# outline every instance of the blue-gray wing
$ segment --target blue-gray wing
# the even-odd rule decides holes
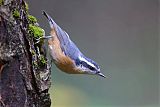
[[[57,25],[58,26],[56,30],[58,36],[61,43],[61,47],[64,53],[68,56],[73,59],[77,59],[78,55],[81,55],[82,54],[78,48],[73,41],[72,42],[68,34]]]
[[[49,22],[51,28],[55,28],[57,35],[58,39],[60,40],[61,48],[65,55],[66,55],[73,59],[77,59],[78,55],[82,54],[75,44],[71,41],[69,35],[57,25],[53,19],[44,11],[43,12],[43,13],[47,18]]]

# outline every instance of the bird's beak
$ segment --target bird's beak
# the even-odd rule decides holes
[[[102,76],[100,77],[106,78],[106,76],[100,72],[98,72],[97,75]]]

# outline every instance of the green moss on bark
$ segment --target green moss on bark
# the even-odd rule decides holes
[[[44,30],[41,28],[37,26],[30,24],[29,25],[29,33],[36,39],[40,39],[38,38],[43,37],[44,33]]]
[[[29,23],[34,23],[32,24],[37,23],[37,19],[33,16],[32,15],[28,15]]]
[[[20,14],[18,10],[14,10],[12,13],[13,17],[16,18],[20,18]]]

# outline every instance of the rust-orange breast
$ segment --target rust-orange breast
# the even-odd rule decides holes
[[[51,36],[53,36],[53,38],[48,40],[48,44],[50,48],[52,48],[53,53],[51,54],[54,54],[55,59],[55,63],[58,68],[67,73],[77,73],[75,68],[74,61],[72,61],[72,59],[67,56],[65,56],[65,55],[62,51],[60,44],[60,42],[57,36],[55,29],[53,28],[51,31]]]

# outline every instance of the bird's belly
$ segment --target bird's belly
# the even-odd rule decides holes
[[[53,38],[48,40],[48,43],[51,55],[53,60],[55,64],[61,71],[72,74],[78,74],[81,72],[78,72],[78,71],[75,66],[76,66],[74,61],[69,57],[64,54],[61,48],[60,42],[58,38],[54,29],[52,29],[51,34],[53,37]]]
[[[62,71],[67,73],[74,74],[78,73],[76,69],[75,70],[75,65],[73,60],[67,56],[65,56],[65,54],[60,50],[58,49],[61,49],[56,47],[58,46],[54,45],[51,45],[49,46],[51,54],[53,61],[58,68]]]
[[[56,60],[56,56],[54,55],[56,55],[54,50],[52,46],[50,44],[49,47],[50,54],[53,60]]]
[[[62,71],[66,73],[73,74],[77,74],[78,73],[74,66],[70,64],[67,63],[63,64],[55,62],[55,65]]]

